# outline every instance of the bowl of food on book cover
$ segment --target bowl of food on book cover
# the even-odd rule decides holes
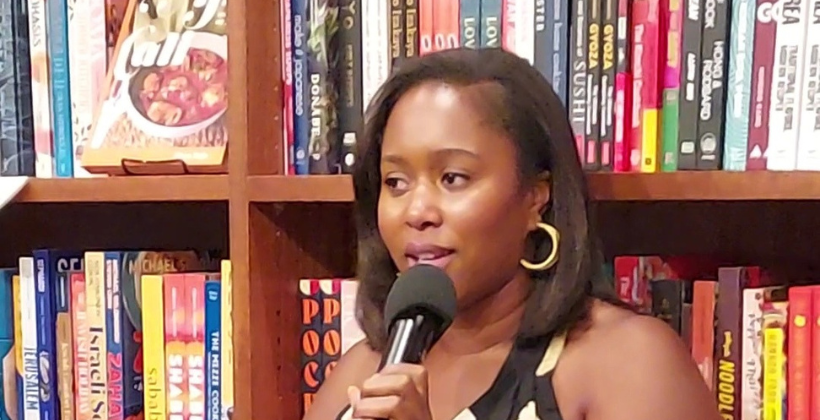
[[[144,67],[136,71],[129,81],[128,98],[125,102],[126,112],[135,127],[147,135],[164,138],[176,138],[195,134],[214,124],[226,112],[228,75],[227,60],[227,44],[225,36],[207,32],[196,32],[193,36],[185,57],[181,65],[156,66]]]

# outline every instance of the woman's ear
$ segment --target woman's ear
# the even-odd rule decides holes
[[[550,173],[546,171],[538,175],[532,184],[529,194],[529,216],[528,226],[529,230],[535,230],[537,227],[537,223],[542,222],[542,211],[549,205],[551,190]]]

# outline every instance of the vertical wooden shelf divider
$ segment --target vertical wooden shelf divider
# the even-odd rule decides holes
[[[281,123],[279,2],[275,0],[229,0],[228,5],[228,34],[230,77],[228,122],[229,134],[229,199],[230,255],[233,267],[233,286],[235,370],[235,420],[250,420],[256,417],[298,418],[297,411],[288,410],[296,396],[281,386],[282,362],[282,348],[293,343],[282,340],[277,331],[282,328],[276,295],[288,295],[287,290],[279,290],[280,282],[271,263],[271,255],[264,252],[271,249],[274,232],[265,217],[250,207],[246,178],[251,175],[282,174],[282,127]]]
[[[282,113],[279,0],[229,0],[230,103],[229,108],[229,168],[230,254],[233,266],[234,293],[235,403],[234,419],[242,420],[264,417],[298,420],[300,413],[300,351],[299,336],[301,311],[298,296],[298,280],[305,277],[351,276],[355,247],[349,204],[253,202],[248,186],[249,177],[285,174]]]

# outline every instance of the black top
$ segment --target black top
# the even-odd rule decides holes
[[[452,420],[562,420],[557,404],[552,382],[553,372],[565,343],[565,335],[559,335],[551,339],[544,338],[531,345],[525,346],[516,344],[501,368],[497,377],[486,393],[468,408],[467,408]],[[350,420],[352,413],[348,405],[335,420]]]

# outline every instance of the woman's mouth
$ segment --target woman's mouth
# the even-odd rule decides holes
[[[435,266],[442,269],[454,258],[454,250],[436,245],[416,242],[408,244],[405,251],[405,255],[408,263],[408,268],[412,267],[418,264],[426,264]]]

